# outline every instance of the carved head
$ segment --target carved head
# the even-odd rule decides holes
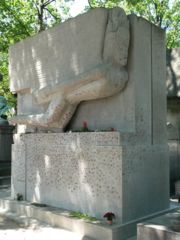
[[[110,10],[108,23],[106,31],[105,41],[104,48],[104,59],[108,62],[115,64],[115,65],[126,66],[128,57],[129,37],[129,22],[125,13],[123,9],[119,8],[115,8],[111,10]]]

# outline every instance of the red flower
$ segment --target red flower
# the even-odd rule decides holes
[[[113,220],[111,219],[115,218],[115,214],[111,212],[106,212],[108,213],[105,213],[103,217],[106,218],[108,219],[106,220]]]
[[[87,122],[85,121],[84,120],[83,125],[82,131],[84,132],[88,132],[89,131]]]
[[[83,122],[83,127],[84,129],[88,129],[88,125],[86,121]]]

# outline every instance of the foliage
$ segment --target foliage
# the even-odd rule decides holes
[[[25,38],[45,29],[52,26],[61,20],[60,14],[58,12],[56,7],[52,3],[57,1],[53,0],[1,0],[0,9],[0,51],[6,51],[9,45],[14,43]]]
[[[5,97],[1,96],[0,97],[0,119],[10,119],[8,118],[12,116],[14,112],[12,108],[7,104],[7,101]]]
[[[12,44],[32,34],[32,32],[35,32],[34,27],[34,15],[29,5],[30,4],[25,1],[19,0],[13,1],[1,0],[0,9],[0,51],[2,52],[6,52],[10,44]]]
[[[8,69],[8,54],[5,52],[1,52],[0,55],[0,72],[3,76],[2,80],[1,78],[0,87],[0,96],[4,96],[7,99],[8,103],[9,106],[14,107],[16,106],[16,98],[12,95],[14,94],[10,93],[9,88]]]
[[[7,100],[10,106],[16,106],[16,98],[11,94],[9,89],[8,68],[8,49],[10,45],[15,43],[36,33],[46,29],[52,26],[61,21],[61,17],[57,5],[62,11],[68,12],[68,8],[65,8],[64,5],[60,6],[60,0],[1,0],[0,7],[0,72],[3,76],[3,80],[1,80],[0,85],[0,95],[4,96]]]
[[[69,17],[69,7],[68,2],[72,2],[72,0],[1,0],[0,7],[0,72],[4,76],[2,81],[0,77],[0,95],[4,96],[8,101],[9,106],[16,106],[16,100],[9,90],[8,67],[8,49],[10,45],[46,29],[62,21],[65,16]],[[90,6],[85,9],[101,7],[111,8],[117,6],[123,7],[127,13],[133,12],[138,15],[144,17],[150,21],[166,30],[167,36],[167,47],[170,48],[180,46],[180,0],[88,0]]]
[[[180,46],[180,1],[178,0],[135,0],[131,1],[129,0],[127,4],[127,7],[132,11],[140,16],[144,17],[156,25],[166,30],[167,46],[169,48],[173,48],[179,46]]]
[[[103,7],[108,8],[112,8],[118,6],[119,6],[120,2],[122,2],[122,0],[88,0],[89,6],[92,8]]]
[[[70,212],[70,217],[73,217],[79,219],[83,219],[87,221],[93,222],[97,222],[99,220],[94,217],[92,217],[87,214],[81,213],[82,212],[78,212],[72,211],[74,212]]]
[[[108,8],[118,6],[124,8],[124,10],[128,13],[133,13],[137,14],[137,15],[145,18],[156,25],[166,30],[167,46],[167,48],[174,48],[180,46],[180,1],[178,0],[89,0],[89,5],[91,8],[98,7],[106,7]]]
[[[21,193],[17,193],[16,197],[17,201],[23,201],[23,195]]]

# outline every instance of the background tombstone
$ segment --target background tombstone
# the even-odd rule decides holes
[[[7,118],[7,112],[10,108],[7,103],[6,99],[2,96],[0,96],[0,188],[9,187],[9,186],[11,182],[11,146],[13,142],[13,131],[14,127],[9,125]],[[3,78],[2,74],[1,73],[0,76],[0,82]]]
[[[171,194],[174,195],[175,193],[175,182],[180,179],[180,127],[179,116],[180,112],[179,108],[180,104],[180,91],[179,87],[180,75],[180,48],[177,48],[173,49],[167,49],[167,53],[166,57],[167,61],[167,79],[166,83],[167,87],[167,132],[168,142],[170,153],[170,180]]]

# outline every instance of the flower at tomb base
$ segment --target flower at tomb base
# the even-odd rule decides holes
[[[108,212],[106,213],[105,213],[103,217],[106,218],[107,218],[108,225],[109,223],[111,225],[114,218],[115,220],[115,214],[112,212]]]

